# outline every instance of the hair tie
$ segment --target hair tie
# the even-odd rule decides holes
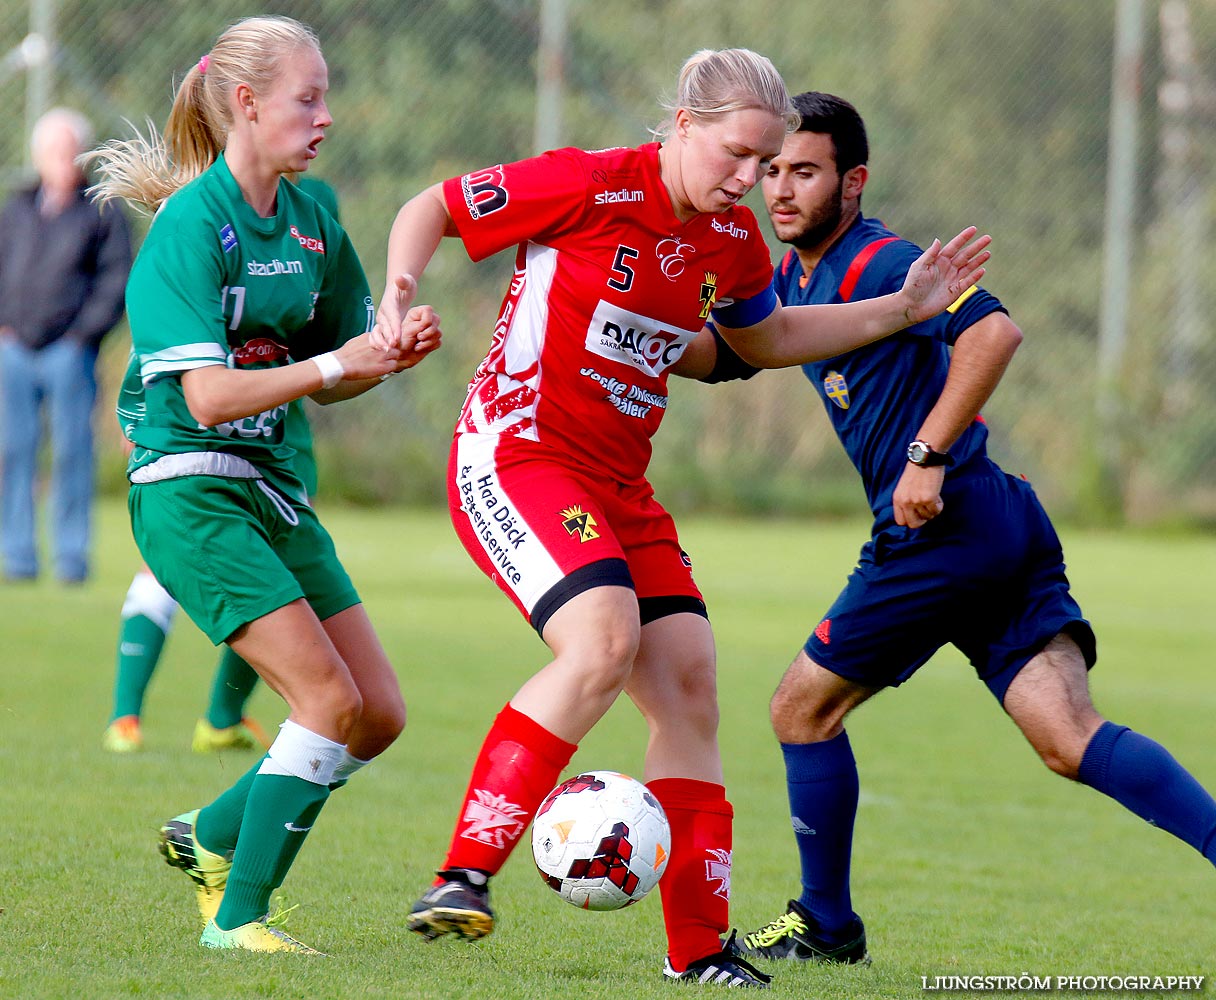
[[[209,66],[210,59],[209,54],[206,54],[201,57],[198,63],[198,68],[201,75],[205,75]]]

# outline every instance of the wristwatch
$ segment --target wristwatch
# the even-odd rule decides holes
[[[953,464],[953,459],[946,453],[935,451],[931,445],[920,439],[911,441],[907,448],[907,458],[909,462],[920,467],[941,466],[949,466]]]

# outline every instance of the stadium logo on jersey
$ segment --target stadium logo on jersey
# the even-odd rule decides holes
[[[662,240],[656,246],[656,256],[660,261],[660,269],[664,276],[673,281],[683,272],[687,263],[684,255],[695,253],[697,249],[678,238],[673,237]]]
[[[274,259],[267,262],[251,261],[247,262],[247,273],[251,276],[275,276],[287,274],[304,274],[303,262],[297,260],[285,261]]]
[[[259,365],[275,365],[286,362],[290,353],[286,346],[268,338],[254,338],[231,352],[232,368],[244,368]]]
[[[301,233],[296,226],[290,225],[290,234],[297,239],[301,247],[312,252],[325,254],[325,246],[324,241],[316,237],[308,236]]]
[[[234,230],[231,224],[225,224],[220,231],[221,241],[221,246],[224,253],[229,253],[238,246],[238,240]]]
[[[719,885],[712,890],[714,894],[729,900],[731,883],[731,870],[732,854],[730,850],[711,849],[707,852],[711,857],[706,863],[706,877],[709,882],[717,881]]]
[[[718,278],[717,274],[710,272],[705,272],[703,282],[701,283],[699,296],[702,308],[698,316],[703,320],[708,318],[717,298],[717,284]]]
[[[823,386],[825,394],[836,406],[844,410],[848,410],[850,403],[849,388],[843,375],[835,371],[829,371],[823,379]]]
[[[597,523],[593,515],[584,511],[577,505],[565,509],[560,512],[563,528],[582,543],[597,539],[601,536],[596,529]]]
[[[464,175],[460,180],[460,184],[467,210],[472,219],[476,220],[504,208],[508,203],[509,198],[502,166],[500,164],[493,167]]]
[[[748,239],[749,235],[749,231],[742,227],[736,225],[733,221],[721,222],[714,217],[711,221],[711,228],[716,231],[737,239]]]
[[[601,205],[628,202],[644,202],[644,191],[640,190],[620,189],[620,190],[597,193],[594,198],[594,204]]]
[[[591,353],[609,360],[628,364],[652,376],[659,376],[679,360],[686,346],[699,332],[667,326],[658,320],[630,312],[602,299],[591,318],[584,347]]]
[[[469,801],[462,819],[468,826],[460,832],[462,837],[500,849],[517,839],[524,828],[522,817],[526,817],[526,811],[502,796],[483,789],[474,789],[475,801]]]

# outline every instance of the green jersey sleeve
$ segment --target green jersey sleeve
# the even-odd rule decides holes
[[[127,290],[127,308],[132,337],[132,350],[139,360],[141,379],[147,384],[163,376],[205,366],[226,364],[228,349],[223,310],[215,298],[226,294],[213,242],[167,218],[154,225],[132,269]]]

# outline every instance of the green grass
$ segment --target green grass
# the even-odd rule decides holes
[[[562,904],[538,878],[524,847],[494,882],[500,929],[476,946],[445,940],[426,945],[404,930],[404,914],[442,856],[473,755],[493,715],[544,656],[543,646],[463,554],[441,514],[327,510],[323,512],[400,675],[412,717],[400,742],[331,801],[285,886],[296,935],[333,955],[325,960],[203,952],[188,882],[162,863],[153,846],[162,819],[207,801],[248,765],[249,757],[206,758],[189,753],[190,729],[203,707],[216,654],[187,620],[179,621],[145,708],[146,753],[124,759],[98,749],[109,706],[118,610],[137,559],[121,506],[110,500],[100,509],[97,573],[86,587],[66,591],[49,582],[0,590],[0,997],[45,998],[670,997],[674,988],[658,979],[664,942],[657,896],[618,914],[588,914]],[[879,696],[849,723],[863,786],[854,861],[854,904],[868,922],[872,968],[779,968],[773,995],[821,998],[923,997],[920,976],[1211,974],[1216,946],[1213,871],[1196,853],[1092,792],[1049,775],[956,652],[943,652],[903,689]],[[797,877],[779,753],[769,731],[766,705],[778,676],[842,583],[867,529],[861,521],[838,524],[687,519],[682,532],[711,605],[719,642],[722,727],[729,792],[736,809],[733,921],[746,930],[772,918],[796,890]],[[1098,631],[1101,661],[1094,675],[1095,702],[1106,715],[1162,740],[1208,787],[1216,787],[1213,722],[1216,712],[1216,537],[1072,533],[1064,537],[1076,592]],[[624,703],[586,739],[572,766],[640,771],[644,728]],[[251,707],[267,723],[283,716],[276,697],[261,689]]]

